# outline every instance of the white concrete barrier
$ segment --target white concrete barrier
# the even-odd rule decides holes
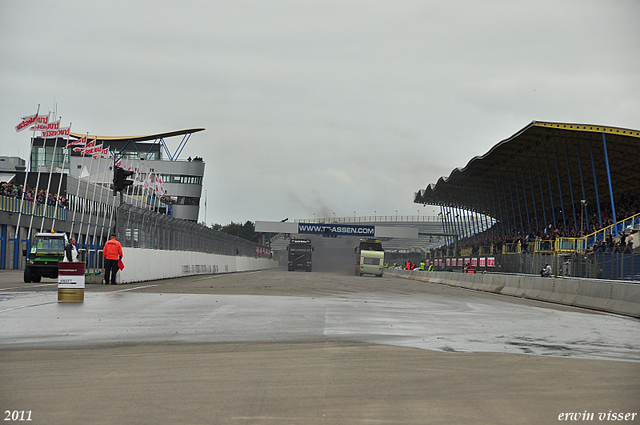
[[[390,269],[384,274],[404,278],[412,278],[430,282],[507,295],[598,310],[635,317],[640,317],[640,283],[632,283],[592,279],[541,277],[534,275],[473,274],[449,272],[407,271]]]
[[[118,283],[128,283],[171,278],[202,274],[227,273],[245,271],[250,271],[277,268],[278,264],[276,261],[264,258],[259,258],[236,256],[228,256],[186,251],[168,251],[137,248],[123,248],[125,269],[118,273],[117,278]]]

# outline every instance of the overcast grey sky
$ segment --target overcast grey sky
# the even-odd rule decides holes
[[[462,166],[535,120],[596,124],[640,130],[640,0],[626,0],[340,1],[271,0],[255,1],[114,1],[92,2],[73,0],[19,2],[0,1],[0,155],[28,157],[30,133],[14,131],[22,116],[57,108],[63,126],[72,121],[72,132],[109,136],[140,135],[202,126],[207,130],[192,136],[181,157],[202,156],[206,164],[203,194],[208,196],[207,224],[329,216],[400,215],[431,214],[434,208],[413,204],[413,193]],[[172,150],[178,147],[180,137],[166,140]],[[200,218],[204,221],[204,198]]]

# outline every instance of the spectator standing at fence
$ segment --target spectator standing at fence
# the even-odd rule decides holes
[[[119,261],[123,257],[123,253],[121,245],[116,239],[116,235],[111,235],[110,240],[106,242],[103,251],[103,255],[105,259],[104,266],[105,264],[105,284],[109,284],[109,280],[112,286],[116,284],[116,275],[119,269],[118,265]]]

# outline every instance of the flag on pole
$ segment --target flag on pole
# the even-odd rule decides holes
[[[14,128],[16,128],[16,132],[18,132],[22,131],[35,123],[37,119],[39,113],[35,113],[37,114],[22,117],[22,121]]]
[[[42,132],[42,136],[44,139],[51,138],[67,138],[70,134],[70,125],[69,127],[65,127],[52,130],[43,130]]]
[[[85,148],[82,152],[83,154],[89,156],[93,156],[101,153],[103,148],[102,145],[103,144],[101,144],[96,146]]]
[[[150,170],[146,177],[143,183],[144,188],[150,188],[151,185],[152,173]]]
[[[49,115],[38,115],[36,118],[35,124],[34,126],[29,129],[38,131],[49,130],[49,125],[54,123],[49,123]],[[59,120],[58,123],[59,125]]]
[[[164,190],[163,183],[161,178],[158,174],[155,179],[155,188],[156,196],[158,197],[162,197],[167,192]]]
[[[160,196],[162,197],[166,193],[161,176],[158,176],[160,185]]]
[[[69,148],[72,146],[79,146],[83,147],[86,145],[87,141],[87,136],[85,136],[79,139],[69,141],[65,147],[65,148]]]
[[[76,153],[77,152],[83,153],[84,150],[95,147],[96,142],[95,138],[94,140],[87,142],[84,146],[80,146],[73,149]],[[84,139],[86,140],[86,136]]]

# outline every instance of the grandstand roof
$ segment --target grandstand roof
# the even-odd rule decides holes
[[[190,134],[206,130],[203,128],[194,128],[192,129],[187,129],[168,132],[138,136],[108,136],[86,135],[89,140],[97,139],[98,142],[106,142],[121,141],[125,142],[129,141],[138,142],[151,141],[170,137]],[[85,137],[85,134],[74,133],[70,133],[70,137],[80,138]]]
[[[640,131],[620,128],[583,124],[540,122],[534,121],[514,135],[500,142],[484,155],[475,157],[463,168],[455,168],[448,177],[441,177],[438,181],[415,193],[414,198],[415,203],[463,208],[491,215],[497,208],[486,205],[492,202],[499,205],[510,216],[523,214],[535,204],[540,210],[542,201],[546,202],[545,209],[549,209],[550,200],[554,202],[554,209],[570,208],[573,194],[574,205],[584,198],[590,206],[596,205],[596,187],[600,203],[609,204],[609,186],[603,136],[605,140],[613,194],[616,200],[623,195],[639,195],[640,169],[638,158],[640,150]],[[560,193],[564,202],[560,203]]]

